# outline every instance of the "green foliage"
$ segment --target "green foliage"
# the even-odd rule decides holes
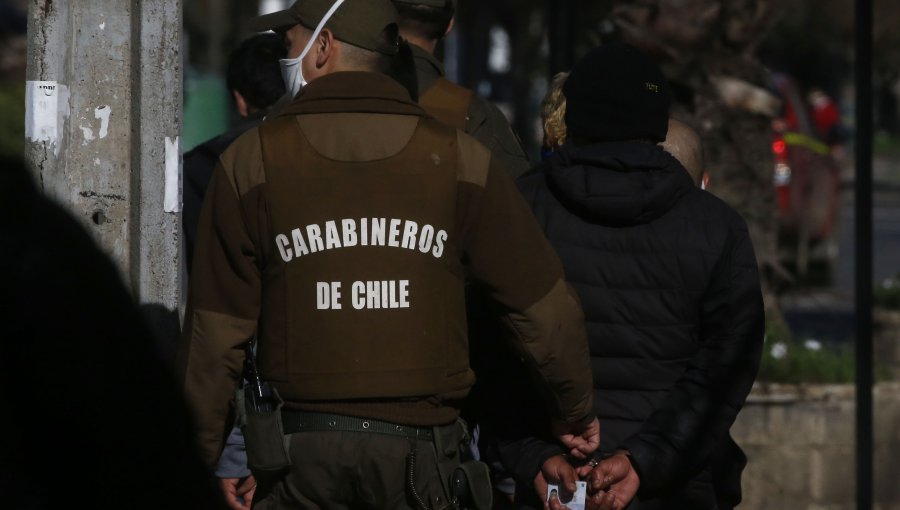
[[[767,313],[766,334],[758,380],[766,382],[789,383],[848,383],[854,381],[855,361],[851,344],[834,345],[821,343],[814,340],[804,340],[794,339],[785,322],[770,319]]]
[[[837,343],[795,338],[785,322],[778,319],[775,314],[767,313],[766,333],[759,373],[757,379],[762,382],[795,384],[808,383],[837,384],[854,382],[855,378],[856,361],[852,339]],[[893,286],[883,284],[876,292],[876,306],[886,307],[889,303],[895,309],[900,309],[900,275],[893,280]],[[874,370],[874,378],[876,382],[894,379],[891,370],[876,356]],[[879,291],[883,293],[884,298],[879,298]]]
[[[25,93],[24,83],[12,85],[0,85],[0,155],[21,158],[24,153],[24,141]]]
[[[792,383],[853,383],[855,370],[855,360],[852,349],[846,345],[834,346],[821,344],[814,341],[799,342],[793,341],[776,341],[766,338],[758,380],[769,382]]]
[[[873,151],[876,156],[894,157],[900,155],[900,137],[890,135],[884,132],[878,132],[873,139]]]
[[[874,292],[874,304],[876,307],[894,310],[900,310],[900,275],[885,280],[875,287]]]

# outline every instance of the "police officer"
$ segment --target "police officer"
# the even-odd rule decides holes
[[[530,163],[523,150],[520,142],[503,113],[494,104],[469,90],[446,79],[443,64],[433,56],[438,43],[453,27],[456,0],[392,0],[398,11],[401,36],[410,43],[415,61],[418,82],[419,104],[430,114],[442,122],[460,129],[473,137],[491,150],[492,154],[514,178],[530,169]]]
[[[210,466],[215,463],[228,430],[229,403],[241,371],[245,343],[257,337],[259,370],[283,402],[275,413],[247,413],[247,451],[260,486],[254,498],[255,507],[400,508],[444,508],[453,502],[448,480],[458,464],[465,430],[458,420],[460,405],[474,382],[469,365],[463,285],[467,276],[483,282],[507,311],[525,361],[548,389],[548,404],[557,420],[555,433],[574,455],[587,456],[599,443],[599,425],[592,415],[589,359],[580,307],[563,279],[562,267],[505,171],[486,148],[462,132],[431,119],[398,83],[381,73],[398,47],[397,13],[389,0],[303,0],[283,11],[256,18],[255,28],[283,31],[290,49],[281,67],[294,101],[283,111],[241,136],[219,159],[201,216],[184,336],[185,390],[196,411],[201,443]],[[266,450],[253,451],[253,423],[275,424]]]

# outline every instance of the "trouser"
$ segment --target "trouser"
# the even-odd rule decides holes
[[[289,452],[292,464],[284,474],[276,476],[262,474],[257,476],[258,486],[252,508],[262,510],[285,509],[396,509],[435,510],[451,508],[446,485],[450,474],[460,463],[460,446],[466,431],[460,422],[448,426],[434,428],[439,440],[415,439],[407,437],[367,432],[343,431],[307,431],[291,434]],[[410,456],[411,451],[416,451],[412,467]],[[441,444],[440,452],[435,445]]]

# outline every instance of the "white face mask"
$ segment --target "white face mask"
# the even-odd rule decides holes
[[[307,83],[303,76],[301,62],[311,49],[317,38],[327,22],[333,15],[338,8],[345,0],[336,0],[332,6],[326,13],[316,28],[309,40],[306,46],[298,57],[293,59],[281,59],[279,62],[281,67],[282,77],[287,90],[291,98],[295,97]]]

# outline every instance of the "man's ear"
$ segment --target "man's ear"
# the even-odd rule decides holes
[[[324,68],[329,62],[335,58],[335,41],[334,36],[330,29],[324,28],[320,33],[314,46],[316,53],[316,68]]]
[[[236,90],[231,90],[235,101],[237,111],[240,117],[244,118],[248,116],[250,112],[250,108],[245,98]]]
[[[455,15],[454,15],[449,22],[444,35],[446,37],[452,31],[455,26]]]

